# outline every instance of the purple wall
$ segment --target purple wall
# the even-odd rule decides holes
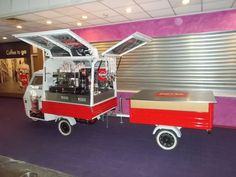
[[[217,100],[217,104],[215,105],[214,118],[214,125],[219,126],[228,127],[232,127],[236,128],[236,97],[217,97],[216,100]]]
[[[169,18],[135,22],[120,24],[103,26],[87,28],[83,29],[77,29],[73,31],[83,38],[90,42],[109,41],[120,40],[137,31],[138,31],[153,37],[168,36],[193,33],[210,32],[217,31],[236,30],[236,10],[230,10],[232,11],[215,12],[211,13],[194,15],[178,17],[173,17]]]
[[[120,40],[137,31],[138,31],[153,37],[169,36],[194,33],[209,32],[236,30],[236,10],[232,10],[228,11],[216,12],[210,13],[185,16],[162,19],[151,20],[135,22],[121,24],[111,25],[81,29],[74,30],[74,32],[81,36],[83,38],[90,42],[112,41],[116,40]],[[218,102],[215,106],[214,125],[220,126],[231,127],[236,127],[236,98],[224,97],[217,97]],[[117,95],[123,98],[127,98],[133,94],[121,92]],[[123,112],[128,114],[128,108],[127,101],[123,99],[123,104],[126,105],[123,109]]]

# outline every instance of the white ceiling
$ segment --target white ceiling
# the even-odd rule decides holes
[[[78,0],[73,0],[73,5],[66,2],[70,0],[42,0],[38,1],[39,5],[44,2],[51,2],[51,6],[47,6],[44,10],[37,10],[36,5],[32,3],[33,0],[20,0],[23,2],[27,3],[31,2],[31,6],[28,4],[28,10],[24,4],[19,5],[12,3],[16,0],[10,0],[12,4],[4,4],[2,0],[0,0],[0,10],[8,5],[10,9],[15,9],[10,12],[5,11],[1,19],[1,12],[0,15],[0,42],[7,42],[16,40],[10,35],[17,33],[40,31],[64,28],[84,28],[94,26],[128,22],[149,19],[155,19],[173,16],[192,14],[231,9],[236,8],[236,0],[190,0],[189,5],[182,5],[182,0],[97,0],[99,1],[91,0],[84,0],[77,3]],[[53,7],[53,2],[56,3],[64,1],[63,7],[58,7],[60,6]],[[9,17],[24,20],[21,22],[12,20],[11,21],[5,19]],[[52,24],[47,26],[46,22],[47,20],[51,20]],[[18,25],[22,25],[23,29],[16,29],[16,25]],[[132,9],[131,13],[126,12],[127,7]],[[82,19],[82,15],[89,16],[86,20]],[[77,26],[78,22],[82,23],[81,27]],[[8,39],[6,40],[2,39],[5,35]]]

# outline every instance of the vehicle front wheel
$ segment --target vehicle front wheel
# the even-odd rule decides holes
[[[159,130],[159,132],[157,134],[156,139],[157,143],[162,149],[166,150],[170,150],[174,149],[177,145],[178,143],[178,139],[176,135],[176,133],[171,130]]]
[[[63,136],[67,136],[71,134],[72,130],[72,127],[68,121],[64,119],[63,119],[59,121],[58,126],[59,131]]]

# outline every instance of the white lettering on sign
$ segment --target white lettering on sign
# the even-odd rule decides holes
[[[69,97],[67,96],[61,96],[61,99],[65,100],[69,100]]]
[[[86,102],[86,98],[82,98],[78,97],[78,101],[85,102]]]
[[[23,56],[27,54],[27,50],[17,50],[9,49],[11,50],[6,50],[6,54],[7,56],[14,55],[19,55]]]
[[[6,50],[6,55],[16,55],[17,53],[17,52],[11,49],[10,50]]]

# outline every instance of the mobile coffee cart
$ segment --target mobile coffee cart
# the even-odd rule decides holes
[[[97,49],[69,29],[62,30],[59,30],[19,34],[13,36],[27,43],[42,49],[48,57],[44,63],[44,67],[42,71],[34,73],[24,95],[24,100],[25,110],[28,117],[34,120],[49,121],[54,120],[58,121],[58,128],[61,134],[68,135],[71,133],[71,126],[75,125],[78,121],[83,122],[92,123],[111,110],[115,109],[117,105],[116,63],[116,57],[120,57],[129,52],[147,43],[152,38],[140,33],[135,33],[115,45],[101,54],[99,56]]]
[[[53,120],[58,121],[58,128],[61,134],[66,136],[71,133],[72,126],[79,122],[93,123],[103,115],[116,108],[118,100],[117,97],[116,68],[116,58],[121,56],[149,42],[151,38],[140,33],[135,33],[115,45],[99,55],[96,48],[70,30],[56,30],[52,31],[19,34],[14,36],[45,51],[48,57],[44,63],[44,69],[34,73],[24,95],[24,99],[25,111],[28,117],[34,120],[49,121]],[[213,93],[209,91],[184,91],[142,90],[133,96],[130,101],[130,122],[134,123],[155,125],[156,126],[153,132],[156,136],[156,140],[159,146],[165,150],[170,150],[176,147],[178,140],[181,136],[181,127],[188,128],[201,129],[211,131],[213,122],[213,109],[215,101]]]

